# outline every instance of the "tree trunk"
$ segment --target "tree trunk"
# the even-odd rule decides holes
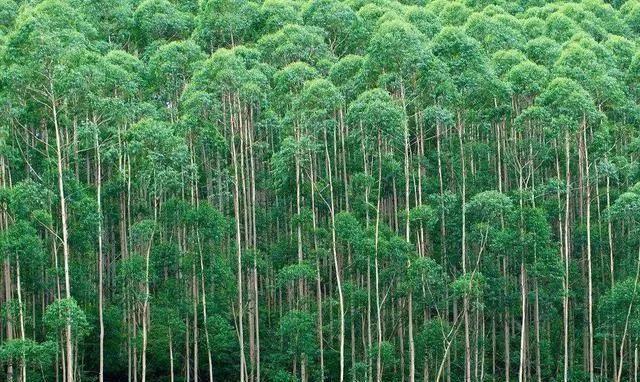
[[[329,209],[331,222],[332,250],[336,276],[336,282],[339,298],[340,320],[340,353],[340,382],[344,382],[344,353],[345,331],[345,314],[344,301],[340,271],[340,267],[338,259],[336,244],[335,214],[334,203],[334,196],[331,163],[328,149],[327,132],[325,128],[324,133],[325,152],[329,182],[330,195],[331,197]]]
[[[24,316],[23,306],[22,291],[21,283],[20,266],[20,259],[16,255],[16,286],[18,301],[18,310],[20,329],[20,337],[23,342],[23,344],[26,339],[25,333]],[[27,374],[26,355],[23,351],[20,367],[21,371],[21,382],[27,382]]]
[[[11,300],[12,296],[11,267],[9,258],[7,256],[3,262],[4,299],[5,303]],[[9,341],[13,339],[13,327],[12,322],[13,322],[10,310],[7,310],[6,314],[5,333],[4,341]],[[7,188],[7,173],[6,164],[4,156],[0,156],[1,172],[2,177],[0,181],[3,189]],[[6,205],[4,202],[0,205],[1,211],[0,228],[6,231],[8,223]],[[13,382],[13,364],[10,359],[7,363],[6,376],[8,382]]]
[[[461,229],[462,233],[461,238],[461,245],[462,261],[463,275],[467,275],[466,242],[466,213],[465,209],[466,197],[466,175],[465,158],[463,140],[463,126],[461,121],[460,112],[458,112],[458,134],[460,150],[461,170],[462,174],[461,207],[462,224]],[[463,298],[463,312],[464,320],[465,342],[465,382],[471,382],[471,362],[470,339],[469,316],[469,303],[468,296],[464,295]]]
[[[169,332],[169,336],[168,340],[169,344],[169,348],[170,368],[170,382],[174,382],[174,362],[173,343],[172,332],[170,328]]]
[[[101,163],[101,152],[99,144],[99,135],[98,126],[95,124],[95,146],[97,167],[96,171],[97,201],[98,227],[98,276],[99,278],[98,287],[99,333],[99,382],[104,382],[104,319],[103,315],[104,307],[103,276],[104,272],[103,243],[103,236],[102,198],[101,189],[102,184],[101,180],[102,176]]]
[[[377,202],[377,207],[375,227],[375,237],[374,242],[375,252],[374,259],[375,281],[376,305],[376,327],[377,337],[376,370],[376,382],[382,382],[382,376],[381,350],[382,340],[381,305],[379,287],[379,273],[378,254],[379,232],[381,201],[382,166],[381,145],[381,137],[379,131],[378,136],[378,156],[379,160],[378,167],[378,179]]]
[[[594,378],[594,371],[593,338],[594,334],[593,327],[593,296],[592,273],[592,257],[591,234],[591,211],[590,207],[591,203],[591,192],[589,172],[589,166],[590,168],[588,153],[586,129],[586,119],[583,118],[583,143],[585,159],[586,193],[586,211],[587,257],[588,289],[588,303],[587,307],[588,315],[589,337],[589,347],[588,371],[590,378],[590,382],[593,382]]]
[[[206,297],[206,289],[204,273],[204,264],[199,232],[196,232],[197,237],[199,249],[199,257],[201,277],[202,308],[203,316],[203,325],[205,333],[205,337],[207,349],[208,366],[209,382],[213,382],[213,366],[212,359],[210,342],[208,328],[208,315]]]
[[[51,103],[56,140],[57,172],[59,197],[60,201],[60,208],[62,231],[63,234],[62,239],[65,282],[65,299],[71,299],[70,281],[69,260],[70,255],[69,252],[66,199],[64,189],[64,174],[62,152],[63,149],[62,144],[60,128],[58,121],[58,116],[57,101],[53,95],[53,84],[50,84],[51,92]],[[67,319],[66,330],[65,328],[66,336],[65,340],[66,348],[65,354],[66,358],[66,382],[73,382],[74,378],[72,338],[72,333],[71,324]]]
[[[238,336],[240,351],[240,382],[245,382],[246,378],[245,373],[246,365],[244,349],[243,306],[242,270],[242,248],[240,222],[240,196],[239,185],[238,162],[236,150],[234,126],[232,122],[231,129],[231,148],[234,176],[234,193],[233,197],[236,234],[237,271],[237,276],[238,290],[237,294],[238,308]],[[230,101],[230,111],[233,112]]]
[[[409,127],[408,123],[405,119],[404,126],[404,153],[405,197],[405,240],[410,243],[410,174],[410,168],[409,164],[410,160],[409,153],[410,146]],[[415,346],[413,330],[413,306],[412,291],[409,289],[407,298],[408,314],[408,326],[409,348],[409,356],[410,360],[409,371],[409,382],[415,382]],[[406,114],[406,109],[404,89],[404,86],[401,82],[401,92],[403,108]],[[410,268],[411,262],[409,259],[408,265]]]
[[[146,252],[145,257],[145,290],[142,315],[142,334],[143,338],[142,353],[142,382],[146,382],[146,356],[148,340],[148,332],[150,323],[149,300],[149,296],[150,292],[149,287],[150,255],[154,232],[152,232]],[[154,204],[154,209],[156,209],[158,205]]]
[[[522,316],[521,321],[521,333],[520,352],[519,375],[519,382],[526,382],[526,372],[525,368],[526,356],[526,344],[527,338],[526,334],[527,316],[527,304],[526,281],[526,269],[524,263],[525,262],[521,262],[520,270],[521,286],[521,312]]]
[[[570,195],[571,191],[570,180],[570,140],[569,131],[565,130],[565,149],[565,193],[566,191],[565,200],[564,243],[564,285],[563,308],[563,338],[564,356],[563,381],[568,382],[569,362],[569,270],[570,248],[569,242],[570,240],[570,229],[569,225],[570,219]]]

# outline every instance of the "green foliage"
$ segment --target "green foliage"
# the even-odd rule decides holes
[[[392,141],[396,141],[400,139],[405,117],[401,107],[395,102],[387,92],[381,89],[374,89],[363,93],[350,105],[347,115],[348,119],[355,125],[360,127],[363,131],[368,140],[377,145],[378,137]]]
[[[316,342],[314,317],[310,313],[302,311],[292,310],[281,318],[279,328],[279,333],[284,340],[286,351],[289,356],[294,356],[298,354],[313,354],[317,346]]]
[[[287,24],[302,24],[302,16],[300,13],[300,5],[294,1],[286,0],[268,0],[263,2],[260,8],[260,13],[261,31],[263,34],[276,32]]]
[[[198,43],[209,52],[213,52],[216,48],[234,46],[242,43],[251,36],[251,29],[256,22],[259,14],[258,5],[252,1],[242,0],[207,0],[199,3],[200,7],[196,20],[196,26],[193,33],[195,38]]]
[[[424,323],[421,331],[417,336],[418,346],[422,347],[426,353],[427,351],[430,358],[437,359],[437,357],[441,357],[443,349],[442,346],[443,342],[447,339],[447,336],[451,330],[449,322],[438,319],[432,319]]]
[[[640,222],[640,183],[638,183],[628,191],[623,193],[616,199],[609,212],[609,213],[612,218],[625,220],[633,222]]]
[[[278,274],[278,285],[283,286],[291,282],[299,280],[305,280],[309,281],[314,279],[316,274],[315,270],[313,265],[308,263],[301,263],[287,266],[281,269]]]
[[[300,110],[302,123],[312,131],[321,131],[334,127],[336,112],[343,103],[342,97],[334,85],[329,81],[325,79],[316,79],[305,82],[304,87],[296,103],[295,107]]]
[[[483,293],[484,287],[486,282],[484,276],[480,273],[469,273],[461,276],[452,282],[451,286],[454,296],[459,297],[465,297],[472,299],[481,298]]]
[[[487,191],[474,195],[471,199],[465,206],[465,208],[468,212],[471,215],[482,221],[489,222],[494,222],[498,219],[510,213],[513,208],[513,203],[509,197],[497,191]]]
[[[30,339],[23,340],[19,339],[5,341],[0,347],[0,362],[6,365],[10,363],[17,364],[23,362],[32,370],[41,370],[52,366],[55,357],[56,343],[48,341],[40,343]]]
[[[291,24],[287,24],[277,32],[263,36],[257,41],[257,46],[266,62],[276,67],[283,67],[291,63],[298,61],[306,62],[311,65],[316,65],[323,59],[329,58],[329,49],[324,41],[321,29],[314,27]]]
[[[595,110],[592,99],[584,89],[577,83],[571,79],[563,78],[556,78],[550,82],[548,86],[538,99],[540,104],[548,109],[552,116],[552,121],[554,128],[564,131],[565,129],[574,130],[587,118],[594,114]]]
[[[18,13],[18,5],[15,1],[11,0],[3,0],[0,4],[0,27],[5,34],[12,26],[15,19]]]
[[[42,319],[44,324],[48,331],[48,335],[52,338],[59,338],[67,326],[71,327],[72,336],[77,340],[81,340],[88,335],[91,329],[84,312],[78,305],[75,299],[69,298],[67,299],[58,299],[48,305]]]
[[[180,95],[198,64],[198,62],[204,58],[200,49],[194,42],[188,41],[186,42],[173,42],[160,46],[151,56],[148,61],[148,72],[150,84],[150,89],[162,96],[161,100],[165,103],[175,103],[180,97]]]
[[[323,28],[327,34],[328,44],[331,49],[336,52],[342,52],[353,43],[354,38],[357,33],[356,29],[360,21],[356,13],[350,6],[343,2],[336,0],[313,0],[307,5],[302,13],[305,24]]]
[[[184,142],[167,122],[150,119],[143,119],[132,127],[128,132],[129,146],[130,155],[137,161],[140,181],[149,186],[152,192],[157,196],[164,191],[174,189],[180,185],[188,163],[187,148]]]
[[[31,275],[29,271],[35,270],[43,264],[45,259],[44,257],[43,244],[36,230],[31,225],[24,221],[19,221],[0,235],[0,254],[5,261],[10,262],[19,262],[23,270],[23,278],[25,275],[37,277],[37,275]]]
[[[408,78],[419,66],[424,59],[426,52],[423,37],[418,30],[414,28],[411,24],[396,19],[382,23],[373,34],[369,42],[367,53],[369,60],[367,63],[373,73],[378,76],[398,75],[401,78]]]
[[[134,23],[137,31],[137,35],[140,43],[143,47],[157,40],[164,40],[169,41],[186,37],[191,30],[193,21],[191,15],[180,10],[171,2],[167,0],[144,0],[137,7],[133,15]]]
[[[598,308],[599,312],[603,317],[603,321],[607,329],[616,326],[624,327],[628,314],[631,320],[631,326],[634,337],[639,335],[640,324],[637,320],[638,315],[637,300],[639,291],[632,278],[619,281],[603,296],[600,299]],[[631,309],[631,313],[629,314],[629,309]]]

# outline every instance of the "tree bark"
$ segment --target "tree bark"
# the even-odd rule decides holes
[[[98,276],[99,280],[98,284],[99,326],[99,382],[104,382],[104,334],[105,330],[103,313],[104,309],[104,293],[103,288],[104,284],[103,277],[104,272],[103,241],[103,227],[102,204],[102,185],[101,152],[99,142],[99,135],[98,126],[95,125],[95,135],[96,167],[97,204],[98,224]]]
[[[69,258],[70,257],[68,239],[67,211],[66,200],[64,189],[64,168],[62,154],[63,147],[62,142],[60,128],[58,121],[58,116],[57,101],[53,92],[53,84],[50,84],[51,100],[51,104],[56,140],[57,172],[59,197],[60,201],[60,208],[62,231],[63,258],[65,281],[65,299],[71,299],[70,281]],[[65,342],[66,346],[65,350],[66,364],[66,382],[73,382],[74,378],[73,355],[71,322],[67,321],[65,330],[66,334]]]
[[[565,205],[564,236],[564,285],[563,308],[563,345],[564,349],[563,368],[563,381],[568,382],[569,362],[569,277],[570,241],[570,229],[569,225],[570,219],[570,192],[571,194],[570,177],[571,173],[570,166],[570,138],[569,131],[566,129],[564,138],[565,152]]]
[[[331,223],[332,247],[333,258],[336,276],[336,284],[338,291],[340,315],[340,353],[340,382],[344,382],[344,363],[345,323],[345,312],[344,301],[340,271],[340,267],[338,259],[336,244],[335,214],[334,203],[334,195],[332,175],[331,162],[328,149],[327,132],[325,128],[324,133],[325,152],[329,182],[330,196],[330,204],[329,208]]]

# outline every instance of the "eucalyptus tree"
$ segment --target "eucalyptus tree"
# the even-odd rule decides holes
[[[419,31],[409,24],[399,20],[383,22],[374,33],[371,38],[368,49],[368,54],[370,69],[378,78],[378,82],[392,88],[399,98],[405,114],[410,113],[407,99],[412,95],[410,85],[415,82],[418,67],[423,64],[429,53],[426,49],[424,38]],[[409,219],[410,203],[410,169],[412,165],[410,161],[410,135],[408,119],[404,119],[403,133],[404,137],[404,188],[405,240],[411,243],[411,236]],[[409,381],[415,381],[415,348],[413,330],[413,319],[412,292],[407,295],[408,303],[408,327],[410,364],[409,373]]]
[[[262,36],[257,42],[257,47],[262,53],[262,59],[277,68],[280,68],[297,61],[301,61],[313,66],[320,64],[322,61],[331,59],[331,53],[322,35],[323,30],[317,27],[294,24],[286,24],[284,27],[273,33]]]
[[[263,100],[263,93],[267,80],[259,67],[250,67],[250,63],[238,54],[239,48],[232,50],[221,49],[204,62],[194,76],[194,88],[210,93],[221,107],[223,119],[216,122],[224,132],[231,148],[231,162],[233,170],[234,189],[233,194],[233,208],[236,228],[235,232],[236,240],[238,295],[238,340],[240,344],[240,381],[249,380],[244,349],[243,277],[242,252],[251,249],[255,250],[255,195],[254,158],[250,151],[254,137],[253,116]],[[252,233],[242,236],[241,225],[244,226],[245,233]],[[249,171],[248,187],[245,171]],[[249,215],[248,211],[251,211],[251,227],[248,219]],[[241,213],[241,201],[243,205],[244,217]],[[259,371],[259,362],[256,357],[256,366]],[[254,353],[252,348],[251,357],[253,362]],[[255,321],[258,328],[259,322]]]
[[[349,51],[357,46],[360,21],[355,11],[346,3],[334,0],[316,0],[309,3],[304,9],[302,13],[305,24],[315,26],[323,29],[327,35],[327,44],[331,51],[339,55],[344,52]]]
[[[329,148],[328,131],[339,128],[337,118],[338,114],[342,115],[341,107],[343,103],[341,95],[333,84],[325,79],[315,79],[305,83],[295,107],[301,111],[301,125],[308,130],[311,136],[320,136],[323,143],[325,156],[326,174],[329,187],[329,209],[331,233],[331,251],[333,256],[340,309],[340,381],[344,381],[345,311],[342,281],[344,276],[341,274],[336,245],[336,236],[335,219],[336,211],[332,166]],[[304,374],[301,379],[305,380],[306,376]]]
[[[103,379],[105,366],[104,351],[105,325],[104,320],[105,292],[105,272],[109,271],[108,266],[113,260],[105,248],[105,214],[102,207],[104,203],[103,182],[104,176],[114,170],[118,173],[119,181],[114,182],[122,186],[127,181],[126,166],[127,156],[125,146],[125,132],[128,126],[134,123],[137,117],[139,107],[135,98],[141,86],[141,61],[123,50],[113,50],[103,55],[96,64],[95,74],[101,79],[90,92],[84,132],[86,149],[94,152],[95,172],[93,178],[95,183],[97,216],[98,288],[98,309],[100,333],[99,348],[99,379]],[[125,238],[128,230],[127,221],[126,191],[121,190],[119,197],[120,233],[123,237],[122,248],[125,255],[127,251]],[[107,180],[107,191],[113,187],[113,181]],[[117,167],[108,165],[110,159],[117,163]]]
[[[65,109],[75,90],[73,78],[77,75],[85,58],[91,60],[92,50],[90,39],[95,35],[95,31],[71,5],[63,1],[51,1],[41,3],[30,9],[28,15],[17,22],[15,28],[7,37],[7,46],[4,53],[5,64],[13,74],[9,77],[15,81],[13,85],[25,90],[16,95],[18,102],[32,102],[40,107],[40,115],[53,130],[55,138],[55,148],[58,190],[58,195],[60,206],[59,216],[61,222],[64,272],[65,298],[67,302],[71,300],[71,285],[69,265],[71,256],[68,227],[68,209],[66,201],[64,182],[66,168],[66,143],[62,137],[68,127],[60,125],[65,121],[73,120],[73,116],[68,115],[69,110]],[[65,381],[70,382],[74,381],[74,360],[71,322],[66,327],[65,352]],[[44,134],[48,134],[48,129],[44,129]]]
[[[488,66],[487,58],[477,41],[467,35],[460,29],[449,27],[442,30],[433,40],[433,54],[446,63],[453,84],[459,93],[457,97],[451,97],[455,107],[456,127],[458,131],[458,143],[460,152],[461,182],[461,201],[462,206],[461,239],[462,269],[463,273],[467,274],[466,216],[464,206],[466,202],[466,180],[467,174],[465,158],[465,117],[473,115],[473,109],[468,110],[467,106],[473,108],[475,102],[466,102],[471,99],[477,100],[480,95],[479,88],[487,85],[493,75]],[[463,309],[465,324],[465,346],[466,362],[465,377],[467,381],[471,380],[471,357],[468,310],[468,300],[465,296]],[[509,367],[505,364],[506,379],[509,379],[508,372]],[[505,337],[508,330],[507,320],[505,318]],[[505,363],[509,362],[509,357],[505,355]],[[505,338],[505,348],[509,341]]]
[[[564,330],[564,380],[568,380],[569,364],[569,273],[571,247],[570,235],[571,195],[571,135],[586,128],[587,120],[596,112],[591,97],[579,84],[572,80],[560,77],[552,80],[538,99],[541,105],[548,109],[552,125],[558,132],[558,141],[563,137],[564,143],[565,167],[565,193],[563,243],[563,254],[565,266],[565,291],[563,304]]]
[[[147,373],[147,361],[146,356],[150,323],[150,257],[157,226],[158,217],[163,197],[166,193],[177,189],[188,170],[188,155],[185,143],[166,123],[147,118],[136,123],[127,133],[128,148],[131,161],[132,177],[143,194],[147,196],[151,205],[140,206],[149,211],[149,218],[135,222],[131,229],[133,250],[144,258],[144,278],[142,284],[142,305],[141,309],[142,331],[141,379],[145,382]]]
[[[169,1],[165,0],[145,0],[138,5],[133,14],[133,21],[136,33],[135,35],[139,45],[142,49],[154,42],[159,40],[169,41],[186,37],[190,32],[193,27],[193,19],[190,14],[179,9],[176,5]]]
[[[194,39],[207,51],[212,53],[219,48],[231,48],[251,40],[252,34],[252,29],[256,27],[259,15],[259,5],[253,1],[245,0],[207,0],[199,4],[200,8],[195,20],[195,27],[193,31]]]
[[[37,230],[24,220],[17,220],[14,224],[7,228],[3,234],[1,245],[4,260],[15,266],[17,299],[16,304],[20,338],[4,346],[5,358],[16,360],[20,370],[18,381],[27,381],[27,363],[37,362],[39,357],[46,356],[46,344],[39,344],[32,340],[27,340],[25,327],[26,317],[23,286],[22,286],[26,271],[40,269],[43,258],[42,243],[37,235]],[[17,348],[21,351],[16,352]]]
[[[173,123],[177,122],[180,108],[179,104],[183,92],[195,70],[198,64],[204,57],[199,47],[191,41],[180,41],[178,42],[172,42],[160,46],[151,55],[147,63],[148,81],[148,85],[146,89],[152,92],[153,96],[163,108],[166,108],[169,120]]]
[[[626,337],[629,333],[632,317],[638,284],[640,280],[640,247],[639,245],[635,276],[631,272],[626,280],[620,281],[610,290],[609,295],[602,298],[602,304],[612,304],[614,305],[606,314],[610,314],[614,323],[622,324],[623,330],[619,351],[620,363],[618,368],[615,372],[615,380],[620,381],[622,377],[622,373],[625,342]],[[638,192],[639,186],[636,184],[628,189],[628,191],[621,194],[610,208],[609,214],[611,218],[632,224],[632,229],[636,229],[638,218],[639,207]],[[621,293],[625,293],[627,298],[619,302],[619,297],[616,296]],[[626,314],[624,314],[624,307],[621,313],[615,305],[622,305],[626,308]],[[638,365],[636,361],[634,368]],[[621,291],[626,289],[626,293]],[[624,316],[624,320],[619,319]],[[634,369],[634,374],[638,373]]]
[[[260,33],[264,34],[276,32],[287,24],[302,24],[302,16],[300,12],[300,4],[289,0],[271,0],[263,2],[260,8]]]
[[[401,138],[401,131],[405,123],[406,117],[401,108],[391,97],[389,93],[381,89],[375,89],[364,93],[351,103],[348,112],[348,118],[360,131],[354,130],[361,136],[363,147],[362,153],[363,157],[365,176],[368,176],[367,163],[372,160],[366,157],[367,147],[371,149],[377,149],[377,179],[375,231],[374,248],[374,279],[375,291],[377,344],[376,349],[376,381],[382,380],[382,362],[381,355],[383,338],[382,337],[382,319],[381,314],[384,301],[380,293],[379,258],[379,246],[382,194],[383,142],[398,143]],[[368,286],[368,315],[370,318],[371,292]],[[367,286],[371,285],[370,264],[367,268]],[[368,188],[365,192],[365,198],[368,198],[369,191]],[[371,347],[371,337],[369,333],[369,347]],[[364,203],[369,204],[368,200]]]

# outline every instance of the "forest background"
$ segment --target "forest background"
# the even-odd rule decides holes
[[[640,365],[640,164],[640,1],[342,0],[42,0],[0,0],[0,381],[30,381],[252,381],[637,381]]]

